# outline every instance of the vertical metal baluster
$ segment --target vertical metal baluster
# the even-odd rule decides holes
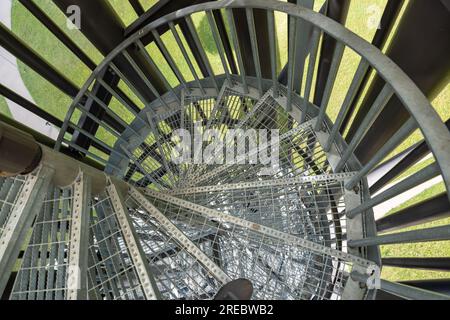
[[[440,174],[440,170],[439,166],[435,163],[430,165],[398,183],[393,185],[393,186],[372,198],[367,200],[359,206],[347,212],[347,217],[352,218],[368,209],[372,208],[377,205],[384,202],[425,182],[432,179]]]
[[[130,63],[132,67],[143,81],[150,90],[157,98],[161,103],[162,105],[168,109],[169,109],[168,105],[166,103],[162,98],[159,93],[156,89],[152,84],[145,74],[132,58],[127,52],[125,49],[122,53],[126,60]]]
[[[380,284],[381,290],[391,293],[398,296],[403,297],[410,299],[425,300],[447,300],[450,298],[446,295],[435,292],[411,286],[405,285],[400,283],[392,282],[381,279]],[[366,284],[369,277],[368,275],[364,275],[355,271],[351,271],[351,278],[356,281],[360,282],[362,284]]]
[[[346,185],[346,189],[350,190],[356,186],[363,177],[364,177],[393,150],[397,146],[413,132],[418,126],[414,118],[412,117],[407,121],[403,125],[388,141],[371,159]]]
[[[309,106],[309,101],[312,89],[312,85],[316,63],[318,53],[319,43],[321,33],[320,29],[314,27],[311,39],[311,47],[307,75],[305,87],[304,100],[303,107],[304,105],[304,112],[301,113],[301,118],[300,123],[304,123],[306,120],[307,111]]]
[[[337,74],[339,69],[345,47],[344,43],[338,41],[335,48],[330,69],[321,104],[319,113],[315,127],[315,131],[320,131],[323,127],[323,123],[326,113],[326,112],[332,92]]]
[[[54,147],[54,150],[59,151],[61,147],[62,141],[67,131],[68,124],[73,115],[74,112],[76,107],[83,95],[82,91],[80,91],[74,99],[67,112],[65,117]],[[93,80],[88,83],[85,84],[83,88],[89,88],[92,84]],[[103,73],[99,70],[99,74]]]
[[[106,104],[93,94],[91,92],[87,91],[86,92],[86,96],[96,101],[105,111],[110,116],[124,127],[127,127],[128,125],[124,120],[110,109]],[[135,130],[134,133],[137,133]],[[129,129],[133,130],[132,128]]]
[[[210,26],[214,41],[216,45],[223,68],[227,79],[230,85],[232,84],[231,78],[226,59],[224,53],[224,51],[220,37],[219,38],[217,27],[215,23],[213,15],[211,11],[206,11],[208,21]]]
[[[337,172],[341,171],[344,166],[350,157],[356,149],[361,140],[370,127],[384,108],[395,92],[389,84],[386,84],[371,107],[368,113],[361,124],[342,156],[341,159],[336,167]]]
[[[176,29],[172,21],[171,23],[170,21],[169,26],[177,44],[180,49],[183,56],[196,82],[198,87],[204,95],[206,92],[203,87],[196,72],[193,64],[189,57],[188,53]]]
[[[163,83],[167,90],[171,92],[177,101],[180,102],[180,99],[171,86],[166,78],[157,66],[152,58],[145,48],[143,44],[140,40],[136,40],[136,44],[138,47],[140,52],[144,58],[152,67],[157,72],[160,79],[162,79]]]
[[[228,22],[230,28],[230,32],[233,43],[235,50],[240,72],[242,84],[243,84],[244,92],[246,94],[249,92],[246,75],[246,73],[243,61],[242,54],[239,44],[234,17],[233,10],[231,9],[226,9],[226,14]]]
[[[108,126],[105,125],[101,120],[90,113],[84,109],[84,107],[80,105],[77,106],[77,107],[79,111],[91,119],[100,126],[107,131],[112,135],[123,143],[127,143],[127,141],[123,139],[119,133],[118,133],[113,129]]]
[[[288,90],[287,94],[287,98],[286,111],[288,112],[292,111],[292,104],[293,84],[296,52],[297,25],[297,21],[296,17],[290,16],[289,19],[289,30],[288,53],[288,73],[287,90]]]
[[[219,90],[219,87],[216,80],[211,64],[205,52],[198,35],[192,20],[191,16],[184,17],[195,44],[199,52],[203,62],[205,65],[209,74],[210,78],[212,81],[214,86],[217,91],[218,94]]]
[[[246,8],[246,16],[248,25],[251,44],[252,48],[253,60],[255,68],[258,86],[259,92],[259,96],[260,98],[263,94],[262,83],[262,77],[260,61],[259,55],[259,51],[256,33],[253,13],[253,9],[249,8]]]
[[[329,152],[334,141],[346,116],[360,86],[365,76],[369,66],[369,64],[364,58],[360,58],[362,59],[358,67],[351,84],[349,88],[343,103],[340,109],[337,117],[333,126],[330,134],[324,147],[324,152]]]
[[[106,83],[104,80],[100,79],[98,79],[98,81],[101,85],[104,88],[121,103],[124,107],[138,119],[142,121],[144,120],[141,118],[140,117],[138,111],[133,108],[127,101],[125,101],[117,91]]]
[[[381,235],[359,239],[349,239],[348,245],[355,248],[355,247],[376,246],[394,244],[412,243],[425,242],[445,241],[450,240],[450,229],[448,225],[441,226],[421,229]]]
[[[131,90],[145,106],[149,105],[150,102],[140,94],[140,93],[132,83],[120,70],[112,61],[109,65],[109,67],[113,70],[115,74],[119,76],[120,78]]]
[[[275,34],[275,24],[274,11],[268,9],[267,14],[269,37],[270,56],[271,62],[271,68],[273,87],[273,97],[276,98],[279,96],[278,82],[277,69],[277,50]]]
[[[166,60],[180,82],[184,88],[184,89],[189,91],[189,89],[186,83],[186,81],[178,67],[176,63],[168,51],[160,36],[156,30],[152,30],[152,35],[153,35],[160,50]]]
[[[127,160],[128,158],[124,156],[124,155],[117,151],[115,149],[96,137],[91,134],[90,133],[74,124],[71,123],[69,126],[78,131],[93,141],[102,146],[106,149],[115,154],[119,157],[123,159]]]

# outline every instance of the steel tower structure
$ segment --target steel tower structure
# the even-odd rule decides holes
[[[4,26],[0,24],[0,45],[73,99],[63,122],[1,84],[0,93],[59,128],[59,136],[55,141],[1,115],[0,128],[0,292],[8,299],[213,299],[224,285],[241,278],[251,281],[254,299],[450,299],[450,280],[377,281],[382,266],[450,271],[450,257],[381,257],[381,245],[450,241],[450,225],[406,231],[402,229],[449,217],[450,163],[450,132],[426,97],[444,81],[449,69],[449,1],[430,1],[411,0],[387,52],[379,50],[388,39],[402,2],[388,0],[380,25],[371,44],[343,27],[350,1],[327,0],[319,12],[312,11],[314,0],[280,2],[271,0],[173,1],[160,0],[146,12],[139,1],[129,1],[139,18],[125,28],[107,0],[61,0],[53,2],[64,12],[69,5],[78,5],[83,13],[81,31],[105,57],[98,65],[32,1],[18,0],[93,72],[81,89]],[[223,135],[232,130],[256,129],[279,130],[279,142],[269,139],[257,151],[279,149],[279,164],[262,175],[263,164],[219,163],[175,163],[173,158],[178,128],[191,132],[215,129]],[[437,176],[441,176],[448,191],[376,221],[373,208]],[[351,50],[361,59],[335,120],[326,113],[345,50]],[[288,17],[288,63],[280,69],[275,15]],[[212,62],[192,18],[197,14],[205,15],[220,62]],[[389,161],[384,161],[394,149],[418,128],[425,139]],[[404,179],[395,179],[430,153],[435,162]],[[404,53],[405,46],[420,48],[431,41],[436,43],[415,61]],[[417,30],[417,19],[432,21],[413,45],[408,40]],[[166,35],[172,37],[184,61],[174,60]],[[235,149],[235,139],[225,141],[225,146]],[[155,59],[148,45],[159,52],[161,59]],[[426,75],[416,66],[419,62],[428,69]],[[112,105],[114,100],[120,104],[120,111]],[[169,68],[176,83],[167,75]],[[186,63],[188,74],[180,67]],[[384,174],[373,177],[380,169]]]

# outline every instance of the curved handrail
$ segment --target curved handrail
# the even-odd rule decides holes
[[[60,135],[64,133],[67,128],[68,122],[75,107],[98,74],[121,52],[136,41],[160,26],[181,18],[189,16],[195,13],[228,8],[252,8],[278,11],[304,20],[351,48],[367,61],[392,88],[403,104],[415,120],[438,163],[447,189],[450,195],[450,153],[446,150],[450,144],[450,134],[438,115],[425,96],[409,77],[390,59],[378,49],[338,23],[327,17],[308,9],[292,4],[269,0],[225,0],[214,2],[204,3],[179,10],[158,19],[139,30],[124,41],[109,54],[105,58],[92,73],[75,98],[68,112],[63,126]]]

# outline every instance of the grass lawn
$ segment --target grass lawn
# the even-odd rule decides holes
[[[43,26],[17,1],[13,1],[12,28],[16,34],[54,66],[58,70],[72,80],[76,86],[81,87],[90,74],[90,70],[80,61]],[[20,74],[37,105],[63,120],[72,100],[28,67],[19,61]],[[368,27],[369,19],[379,19],[388,0],[372,0],[370,1],[351,1],[346,27],[367,40],[371,40],[376,31],[376,26]],[[329,117],[334,120],[343,101],[360,59],[352,50],[346,49],[333,91],[328,109]],[[65,17],[51,0],[34,0],[54,21],[65,32],[98,64],[103,57],[78,30],[68,30]],[[450,256],[450,243],[446,242],[434,247],[430,244],[414,244],[391,246],[383,246],[382,251],[384,256],[414,256],[419,251],[431,256]],[[205,14],[199,13],[192,17],[216,74],[223,73],[223,69],[213,41],[210,29]],[[276,13],[277,38],[279,50],[280,67],[287,62],[287,20],[285,15]],[[179,64],[180,70],[188,81],[193,79],[188,67],[171,34],[167,32],[162,38],[174,60]],[[395,280],[413,279],[417,277],[440,277],[444,274],[417,271],[399,272],[394,268],[384,268],[383,273],[388,279]],[[450,84],[435,97],[431,97],[433,105],[444,121],[450,118],[450,109],[447,104],[450,99]],[[126,26],[137,18],[128,1],[119,0],[109,0]],[[171,85],[177,85],[178,81],[166,63],[158,63],[163,60],[162,55],[153,43],[147,49]],[[388,158],[400,152],[423,138],[418,130],[403,142]],[[442,191],[442,186],[437,186],[425,191],[402,206],[423,200]],[[111,107],[128,123],[133,120],[133,116],[120,105],[117,101],[113,100]],[[101,128],[96,136],[111,146],[114,144],[115,139]],[[424,164],[418,164],[401,176],[407,176],[422,168]],[[157,0],[141,0],[145,9],[150,8]],[[0,98],[0,113],[8,112],[4,99]],[[318,10],[324,1],[315,1],[315,10]],[[430,226],[449,221],[445,220],[419,227]],[[121,83],[120,87],[132,96],[131,92]],[[198,66],[194,63],[198,74]]]
[[[11,113],[8,106],[5,98],[1,96],[0,97],[0,113],[9,117],[12,117]]]
[[[383,257],[446,257],[450,256],[450,241],[440,241],[442,242],[416,243],[388,245],[381,246],[381,252]],[[429,271],[409,269],[403,269],[391,267],[383,267],[382,274],[382,278],[393,281],[399,281],[415,279],[425,279],[446,278],[450,278],[450,272],[445,272]],[[387,214],[391,214],[397,211],[425,200],[445,191],[445,187],[442,182],[425,190],[421,193],[396,208]],[[450,225],[450,218],[446,218],[417,226],[406,228],[400,231],[408,231],[434,227],[446,225]]]

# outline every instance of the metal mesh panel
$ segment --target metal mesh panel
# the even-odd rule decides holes
[[[162,113],[155,113],[151,112],[147,113],[147,126],[145,136],[136,138],[141,139],[139,145],[132,150],[126,152],[130,160],[129,168],[124,179],[134,185],[142,187],[150,186],[157,189],[171,189],[179,178],[179,168],[171,162],[171,154],[174,143],[171,141],[172,137],[172,131],[179,128],[181,124],[181,107],[176,109]]]
[[[270,92],[263,96],[259,102],[237,91],[227,87],[222,88],[223,92],[215,106],[207,125],[205,129],[213,129],[217,131],[225,142],[225,147],[234,147],[234,145],[225,141],[225,136],[229,129],[243,129],[247,128],[258,129],[270,129],[275,127],[268,127],[277,112],[274,107],[267,108],[266,102],[270,96]],[[220,165],[211,164],[195,164],[190,166],[190,174],[183,185],[190,181],[195,179],[202,174]],[[203,162],[214,162],[212,158],[204,157]],[[271,119],[266,123],[261,123],[261,121],[267,120],[267,116]],[[208,141],[211,141],[211,137],[206,137]],[[269,111],[263,109],[273,109]]]
[[[89,249],[88,286],[88,294],[91,299],[121,300],[136,299],[144,299],[143,291],[128,249],[124,242],[124,238],[109,196],[104,195],[99,199],[94,200],[90,226],[91,242]]]
[[[216,129],[220,135],[224,136],[228,129],[238,127],[244,117],[253,107],[255,100],[250,97],[230,88],[225,84],[221,91],[217,100],[210,98],[205,98],[194,96],[187,96],[185,99],[185,108],[187,115],[184,122],[186,129],[190,132],[192,137],[194,137],[195,131],[195,126],[197,126],[197,132],[203,135],[207,129]],[[208,166],[201,164],[186,165],[187,169],[181,180],[179,185],[183,185],[193,177],[206,170]],[[194,159],[199,156],[192,149],[192,158]],[[207,136],[205,137],[208,141],[212,138]],[[198,124],[201,120],[201,125]]]
[[[23,187],[25,181],[25,177],[21,176],[17,176],[12,178],[6,178],[0,177],[0,237],[3,235],[4,228],[13,209],[15,205],[19,195]]]
[[[61,300],[66,297],[67,285],[68,252],[70,244],[70,235],[72,212],[72,188],[49,188],[43,207],[37,217],[33,227],[28,245],[25,251],[19,271],[11,295],[11,299],[30,300]]]
[[[344,191],[344,179],[349,175],[335,174],[303,178],[268,180],[263,183],[254,182],[205,187],[174,190],[171,194],[197,204],[264,225],[285,232],[296,235],[308,240],[338,249],[343,249],[343,237],[346,232],[346,219],[344,214],[345,206],[343,195]]]
[[[279,168],[273,167],[271,171],[264,170],[267,166],[260,163],[254,164],[225,164],[211,170],[206,174],[190,181],[191,185],[212,185],[218,183],[232,183],[236,181],[253,181],[257,179],[266,179],[289,178],[299,176],[319,175],[332,172],[331,171],[326,155],[316,137],[315,132],[312,127],[312,122],[308,122],[292,129],[280,136],[279,153]],[[269,142],[267,149],[271,148]]]
[[[215,111],[215,106],[217,103],[217,96],[205,96],[185,93],[183,96],[183,110],[181,118],[181,128],[187,130],[190,134],[192,139],[194,138],[196,129],[202,134],[210,124],[210,120]],[[180,166],[181,170],[180,177],[180,183],[188,179],[192,171],[192,166],[186,163],[182,163]],[[192,154],[193,157],[193,150],[191,150]]]
[[[316,135],[311,125],[301,125],[302,129],[298,130],[299,124],[292,115],[287,112],[273,96],[270,90],[258,101],[235,90],[225,85],[217,101],[216,97],[184,94],[183,99],[184,109],[156,115],[150,117],[155,125],[139,146],[132,152],[131,157],[133,164],[127,175],[126,179],[131,179],[135,185],[159,190],[190,185],[206,185],[218,182],[225,183],[234,181],[252,179],[256,176],[264,178],[273,178],[290,177],[300,175],[314,175],[326,173],[331,171],[322,148],[317,140]],[[172,161],[175,143],[172,139],[173,130],[180,128],[188,130],[193,140],[195,122],[198,130],[202,135],[207,129],[216,129],[224,138],[229,129],[278,129],[281,136],[279,166],[272,174],[261,176],[260,171],[266,166],[249,164],[224,165],[218,164],[187,164],[175,165]],[[235,141],[225,143],[226,148],[236,148]],[[191,160],[198,156],[191,149]],[[266,149],[270,155],[271,149],[270,143]],[[214,159],[202,159],[210,162]]]
[[[268,236],[251,229],[242,227],[226,221],[210,219],[196,212],[151,196],[149,198],[156,207],[164,214],[198,246],[204,241],[201,237],[202,234],[211,234],[212,242],[212,250],[204,252],[233,279],[246,278],[252,281],[254,289],[253,299],[338,299],[342,294],[347,279],[351,264],[329,255],[310,251],[286,240]]]
[[[220,284],[211,274],[194,256],[187,252],[180,240],[174,237],[143,208],[142,205],[137,203],[133,198],[129,197],[126,202],[128,206],[133,209],[130,213],[132,218],[143,249],[149,262],[151,270],[161,294],[164,299],[209,299],[213,297],[220,287]],[[212,254],[213,250],[213,239],[214,234],[206,232],[198,235],[197,243],[203,251]]]

